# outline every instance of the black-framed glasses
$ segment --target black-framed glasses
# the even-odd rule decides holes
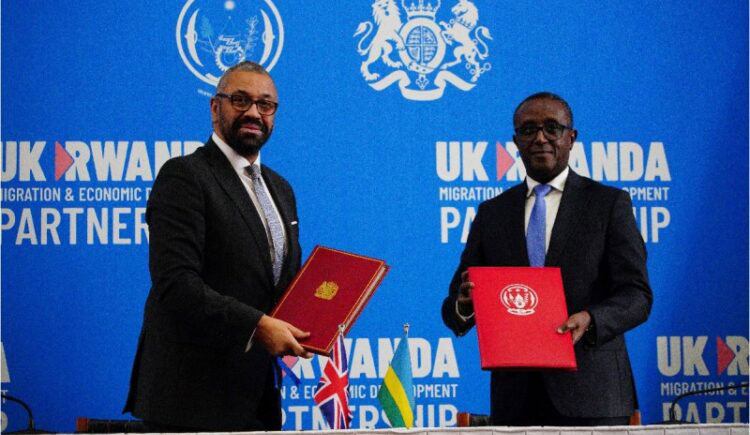
[[[244,93],[233,93],[231,96],[223,93],[217,93],[215,97],[227,98],[235,109],[243,112],[248,110],[255,104],[259,113],[266,116],[274,114],[278,107],[278,103],[267,100],[254,100]]]
[[[515,129],[516,134],[518,138],[524,141],[529,141],[534,139],[537,135],[538,131],[542,131],[544,136],[549,140],[559,140],[562,136],[565,129],[570,129],[572,128],[555,122],[550,121],[541,125],[527,124],[521,126]]]

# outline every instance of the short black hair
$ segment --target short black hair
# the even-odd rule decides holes
[[[217,92],[221,92],[226,88],[228,76],[235,71],[239,71],[252,72],[264,75],[270,77],[270,75],[264,67],[257,63],[250,61],[243,61],[229,68],[224,72],[219,81],[216,88]]]
[[[548,99],[560,102],[563,105],[568,117],[569,117],[570,123],[568,127],[573,128],[573,114],[571,109],[567,101],[560,96],[554,93],[546,91],[541,91],[543,92],[538,92],[527,97],[517,106],[513,114],[513,123],[515,126],[517,115],[521,107],[526,103],[532,100],[541,99]]]

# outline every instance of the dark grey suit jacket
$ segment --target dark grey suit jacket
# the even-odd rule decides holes
[[[545,266],[561,268],[568,312],[572,314],[584,310],[591,314],[595,327],[575,347],[578,370],[574,372],[547,371],[541,374],[550,399],[561,414],[571,417],[595,418],[630,416],[634,408],[635,394],[631,370],[623,333],[644,322],[650,313],[652,296],[647,274],[645,245],[635,225],[630,198],[626,192],[577,175],[571,170],[567,180],[553,228]],[[442,307],[443,321],[458,335],[464,335],[474,324],[473,318],[466,324],[456,316],[455,305],[462,271],[471,266],[529,266],[525,237],[524,214],[527,186],[523,183],[480,205],[459,264]],[[524,401],[529,372],[496,370],[491,375],[491,411],[494,422],[516,418]]]
[[[148,201],[147,214],[150,235],[149,262],[152,285],[146,304],[143,324],[133,368],[129,395],[123,412],[131,412],[134,416],[164,424],[211,430],[257,430],[256,410],[260,396],[269,382],[273,382],[272,358],[258,342],[246,353],[245,347],[261,316],[271,310],[300,267],[300,251],[295,197],[289,183],[269,168],[262,166],[263,178],[281,215],[288,238],[288,248],[279,284],[274,286],[269,246],[262,222],[239,177],[217,145],[210,141],[190,155],[169,160],[160,170]]]

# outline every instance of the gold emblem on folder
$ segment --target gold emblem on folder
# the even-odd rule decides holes
[[[314,296],[326,300],[331,300],[336,294],[339,288],[335,282],[331,281],[324,281],[316,290]]]

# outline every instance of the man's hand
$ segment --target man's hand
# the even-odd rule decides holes
[[[458,306],[459,311],[461,315],[466,316],[470,316],[474,312],[472,295],[472,291],[474,287],[474,283],[470,281],[467,281],[468,277],[468,271],[464,271],[461,275],[462,282],[459,287],[459,293],[457,298]]]
[[[583,336],[591,324],[591,315],[586,311],[581,311],[570,316],[565,323],[559,326],[556,331],[560,334],[563,334],[570,330],[572,334],[573,344],[576,344]]]
[[[306,338],[310,336],[310,332],[304,332],[292,325],[284,321],[265,315],[264,314],[256,326],[256,333],[257,337],[269,353],[275,356],[292,355],[306,358],[310,358],[314,355],[307,351],[299,344],[298,339]]]

